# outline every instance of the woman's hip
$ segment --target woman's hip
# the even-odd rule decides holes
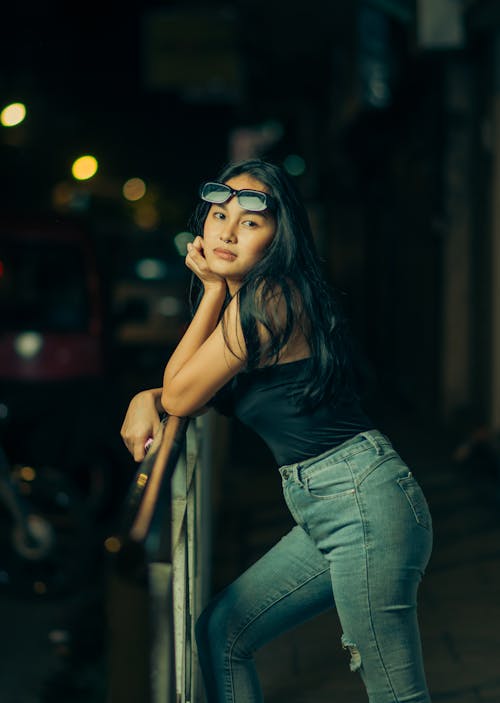
[[[398,561],[404,564],[410,558],[422,571],[428,561],[432,543],[432,519],[425,496],[416,478],[385,436],[375,430],[357,436],[343,445],[318,457],[280,469],[285,499],[294,518],[310,536],[323,554],[330,559],[350,551],[357,551],[364,555],[366,550],[380,550],[385,561]]]

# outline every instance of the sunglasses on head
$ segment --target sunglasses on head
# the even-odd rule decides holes
[[[236,190],[223,183],[213,182],[207,182],[200,187],[200,198],[206,202],[213,204],[221,204],[225,203],[235,195],[239,205],[244,209],[253,212],[257,212],[273,208],[274,201],[271,195],[262,191],[247,189]]]

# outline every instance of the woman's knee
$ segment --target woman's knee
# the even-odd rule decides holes
[[[210,640],[210,635],[211,607],[207,606],[202,612],[199,616],[195,624],[195,635],[198,648],[205,648],[207,644]]]
[[[251,658],[254,650],[253,643],[247,640],[248,629],[247,625],[248,621],[244,613],[235,606],[234,599],[222,593],[216,598],[210,602],[200,615],[195,625],[195,635],[198,649],[208,653],[214,658],[229,656],[246,659]]]
[[[198,648],[209,649],[216,649],[217,645],[226,641],[229,635],[228,628],[228,611],[223,598],[219,597],[209,603],[199,616],[195,625],[195,635]]]

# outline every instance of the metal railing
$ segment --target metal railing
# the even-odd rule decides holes
[[[137,470],[125,504],[123,528],[118,554],[121,572],[143,573],[149,622],[143,639],[148,649],[148,673],[142,700],[156,703],[202,703],[203,696],[194,638],[194,623],[208,595],[210,576],[211,509],[210,490],[211,456],[210,438],[210,413],[195,419],[170,417],[163,424],[146,457]],[[114,699],[112,686],[111,703],[126,703]],[[116,671],[114,676],[127,675]],[[120,697],[124,698],[122,685]]]

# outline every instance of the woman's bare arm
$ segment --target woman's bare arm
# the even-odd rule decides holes
[[[198,277],[203,283],[204,293],[197,310],[188,328],[168,361],[164,373],[161,400],[162,407],[169,414],[183,416],[198,414],[218,390],[245,365],[245,355],[238,359],[229,349],[244,349],[242,334],[237,311],[238,301],[233,298],[224,313],[224,318],[227,335],[224,334],[220,319],[227,292],[226,280],[210,271],[205,258],[202,239],[198,236],[189,248],[185,263]]]
[[[246,351],[239,317],[238,300],[236,296],[230,302],[223,314],[225,334],[222,325],[219,321],[211,334],[195,350],[189,339],[185,346],[192,354],[183,358],[173,373],[169,362],[165,370],[161,403],[167,413],[179,416],[186,416],[195,414],[206,405],[219,389],[246,366]],[[186,336],[191,331],[189,327]]]
[[[166,366],[163,381],[164,388],[168,386],[182,368],[214,331],[217,326],[226,295],[226,288],[225,281],[221,283],[206,287],[202,298],[195,314],[185,333],[172,354]]]

